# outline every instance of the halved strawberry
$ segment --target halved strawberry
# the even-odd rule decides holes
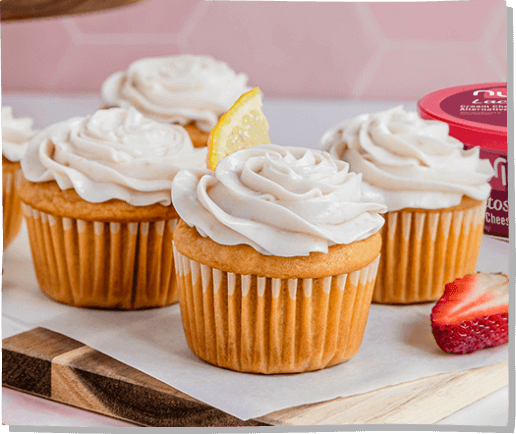
[[[431,317],[432,331],[437,343],[442,350],[449,353],[470,353],[480,349],[498,346],[508,342],[508,299],[509,280],[506,275],[489,273],[478,273],[474,275],[468,275],[445,285],[445,290],[443,295],[432,309]]]

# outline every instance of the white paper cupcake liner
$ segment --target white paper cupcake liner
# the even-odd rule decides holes
[[[178,294],[175,281],[172,246],[172,236],[178,219],[155,222],[131,222],[127,223],[91,221],[55,216],[36,210],[23,203],[23,209],[27,224],[37,280],[43,292],[55,300],[75,306],[104,308],[135,309],[164,306],[176,302]]]
[[[21,183],[22,177],[22,173],[21,169],[14,171],[3,170],[2,176],[3,180],[2,191],[3,223],[3,249],[7,248],[11,241],[15,238],[19,231],[22,223],[23,216],[21,206],[21,201],[18,193],[18,189]]]
[[[383,303],[409,303],[433,301],[439,299],[443,293],[445,284],[459,277],[475,272],[482,237],[486,202],[477,206],[462,210],[442,212],[389,212],[385,215],[386,221],[382,231],[382,243],[381,258],[372,302]]]
[[[310,371],[325,368],[348,360],[355,355],[361,344],[371,302],[373,288],[379,261],[378,257],[366,267],[348,274],[311,279],[280,279],[238,274],[218,270],[185,257],[174,248],[177,281],[181,292],[180,302],[183,325],[188,345],[198,357],[214,365],[244,372],[269,373],[284,373]]]

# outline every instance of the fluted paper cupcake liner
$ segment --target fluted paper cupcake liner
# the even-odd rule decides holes
[[[383,303],[404,304],[437,300],[442,296],[445,284],[455,279],[475,272],[483,231],[485,208],[486,204],[484,203],[468,209],[445,212],[388,212],[382,232],[382,243],[381,258],[372,302]]]
[[[361,344],[368,315],[378,264],[378,257],[366,267],[348,274],[312,279],[280,279],[238,274],[218,270],[185,257],[174,248],[177,281],[181,292],[180,303],[183,326],[189,347],[200,358],[214,365],[238,371],[261,373],[290,373],[317,370],[347,361],[356,354]]]
[[[172,244],[173,231],[177,223],[177,219],[154,222],[131,222],[127,223],[91,221],[55,216],[39,211],[23,204],[37,280],[43,292],[57,301],[71,305],[85,307],[128,309],[135,309],[166,306],[178,301],[174,270]]]
[[[23,216],[21,206],[21,201],[17,191],[21,182],[22,176],[21,168],[15,171],[11,171],[3,170],[2,176],[3,180],[2,193],[3,219],[3,249],[7,248],[11,241],[15,238],[19,231],[22,223]]]

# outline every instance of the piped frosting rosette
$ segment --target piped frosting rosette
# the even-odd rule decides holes
[[[48,127],[33,139],[21,164],[25,177],[32,182],[56,181],[61,190],[73,188],[81,198],[89,202],[98,203],[114,199],[122,200],[134,206],[144,206],[157,203],[167,206],[171,204],[171,188],[173,179],[182,167],[205,167],[206,149],[194,149],[187,132],[180,126],[160,123],[145,117],[133,108],[127,109],[113,108],[99,111],[90,116],[74,118]]]
[[[115,73],[104,82],[101,93],[101,101],[104,106],[134,107],[146,115],[162,122],[178,123],[184,125],[193,121],[201,131],[208,132],[213,128],[222,114],[227,111],[242,94],[249,90],[247,86],[247,76],[242,73],[237,74],[225,63],[206,56],[183,55],[167,57],[147,58],[136,61],[125,71]]]
[[[464,151],[462,142],[449,135],[449,127],[447,123],[421,119],[416,112],[408,112],[399,106],[386,111],[370,114],[364,114],[337,124],[323,136],[320,146],[334,157],[349,162],[352,171],[363,174],[363,193],[374,200],[387,204],[389,211],[411,208],[435,209],[449,207],[459,204],[465,195],[473,199],[484,200],[489,196],[490,190],[489,180],[495,174],[489,160],[479,159],[479,147]]]
[[[328,153],[314,150],[273,145],[261,145],[231,154],[220,162],[215,171],[190,170],[180,171],[173,184],[173,198],[178,213],[187,224],[194,226],[201,235],[224,245],[246,244],[265,255],[288,256],[303,256],[313,252],[328,252],[328,247],[337,244],[347,244],[364,239],[379,231],[384,221],[378,212],[384,212],[386,207],[377,203],[364,201],[361,195],[361,176],[350,172],[348,163],[332,159]]]
[[[8,106],[2,106],[2,153],[9,161],[16,162],[20,161],[26,149],[28,141],[38,132],[32,129],[33,121],[31,118],[25,117],[13,117],[12,108]]]

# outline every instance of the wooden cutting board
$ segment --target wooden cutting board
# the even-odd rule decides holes
[[[441,374],[372,391],[364,394],[281,410],[255,419],[243,421],[197,400],[156,379],[68,337],[43,328],[35,329],[4,339],[2,345],[2,382],[4,386],[144,426],[248,426],[370,424],[432,424],[484,397],[508,385],[508,361],[484,367],[460,372]]]

